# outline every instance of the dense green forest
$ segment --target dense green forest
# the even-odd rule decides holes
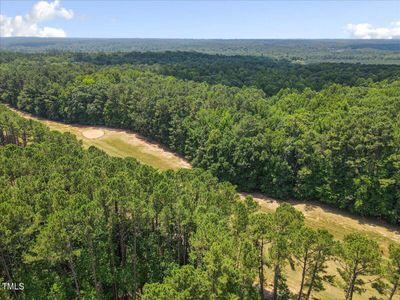
[[[170,51],[193,51],[210,54],[263,56],[303,63],[340,62],[371,64],[400,64],[400,46],[397,40],[378,40],[334,39],[325,40],[321,39],[313,39],[309,40],[303,39],[294,40],[276,39],[177,39],[140,39],[128,38],[122,39],[114,38],[110,39],[88,38],[45,38],[47,39],[18,37],[4,38],[0,39],[0,49],[4,50],[35,53],[48,52],[110,52],[121,51],[125,52],[138,51],[155,51],[159,52]]]
[[[181,79],[240,87],[247,86],[262,89],[267,96],[273,95],[285,88],[297,89],[301,91],[308,87],[314,90],[319,90],[334,83],[349,86],[360,85],[371,82],[376,82],[388,79],[392,80],[400,78],[400,66],[394,65],[369,65],[342,63],[333,63],[303,64],[293,63],[286,60],[278,60],[267,57],[247,56],[235,56],[213,55],[191,52],[119,52],[117,53],[60,53],[51,55],[53,61],[90,64],[94,66],[129,65],[142,70],[146,69],[162,75],[171,75]],[[27,54],[8,52],[3,52],[0,59],[0,63],[9,63],[17,59],[26,59],[46,62],[49,54]]]
[[[288,289],[286,283],[286,268],[289,264],[303,274],[297,288],[296,299],[311,299],[314,293],[335,282],[342,282],[344,298],[351,299],[354,293],[364,293],[367,282],[373,278],[377,291],[391,299],[397,293],[400,277],[400,245],[390,245],[389,259],[384,259],[377,243],[358,233],[347,234],[342,242],[335,241],[327,231],[306,228],[303,215],[288,204],[283,204],[272,214],[260,212],[250,196],[242,202],[231,184],[220,182],[208,172],[199,169],[161,172],[139,163],[133,158],[112,158],[94,147],[84,150],[73,135],[49,131],[44,125],[19,117],[4,106],[0,106],[0,277],[5,282],[24,283],[25,289],[9,291],[0,288],[0,299],[191,299],[262,299],[268,291],[262,288],[268,283],[273,283],[272,299],[288,299],[295,296]],[[327,263],[333,261],[338,263],[339,276],[335,278],[327,272]],[[88,77],[83,77],[86,88],[90,81]]]
[[[164,144],[188,158],[194,166],[208,170],[219,178],[237,185],[241,191],[260,191],[265,194],[282,199],[316,200],[361,214],[383,218],[393,223],[400,223],[400,134],[400,84],[398,80],[398,67],[388,66],[353,67],[354,72],[366,77],[347,81],[349,86],[332,84],[329,78],[324,84],[308,70],[307,84],[302,83],[302,76],[292,78],[295,85],[298,79],[299,89],[285,89],[285,83],[276,85],[277,94],[267,97],[264,91],[251,86],[231,87],[220,84],[201,83],[158,74],[159,69],[171,67],[170,72],[174,74],[174,61],[186,56],[188,62],[195,55],[186,53],[170,54],[172,63],[163,65],[160,60],[168,61],[167,54],[155,55],[158,65],[145,65],[152,60],[152,55],[133,53],[135,65],[100,66],[101,57],[109,58],[109,63],[120,63],[131,55],[97,55],[79,56],[89,62],[77,62],[68,55],[40,55],[7,54],[0,68],[0,96],[2,101],[39,116],[71,123],[106,125],[111,127],[131,129]],[[242,63],[246,69],[246,59],[215,56],[216,68],[229,68],[230,60],[238,60],[231,71],[223,71],[221,77],[210,75],[216,81],[235,85],[235,68]],[[351,65],[339,64],[323,72],[340,82],[351,76]],[[191,79],[202,73],[200,63],[212,61],[212,57],[201,55],[188,68],[196,71]],[[282,62],[281,71],[293,67],[288,63]],[[264,80],[267,86],[275,80],[273,76]],[[315,92],[309,87],[322,89]],[[317,65],[311,67],[324,69]]]
[[[86,54],[78,53],[74,55],[73,61],[86,62],[103,65],[132,64],[159,65],[152,70],[164,75],[171,75],[178,78],[213,84],[221,84],[240,87],[245,86],[253,86],[263,90],[267,96],[272,96],[284,88],[293,88],[299,90],[303,90],[308,87],[314,90],[319,90],[333,83],[351,86],[358,85],[367,82],[375,82],[390,78],[400,78],[400,67],[395,65],[370,65],[335,63],[325,63],[302,65],[283,60],[277,60],[265,57],[209,55],[192,52],[165,52],[161,53],[153,52],[132,52],[128,53],[102,53]]]

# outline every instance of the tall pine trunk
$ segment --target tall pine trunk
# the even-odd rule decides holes
[[[111,223],[108,227],[108,244],[110,259],[110,266],[112,277],[112,281],[113,299],[118,299],[118,286],[116,280],[116,272],[115,253],[115,249],[113,240],[114,222],[113,217],[111,217]]]
[[[259,291],[261,299],[263,299],[265,298],[264,289],[264,279],[265,281],[264,272],[264,267],[263,269],[264,263],[264,257],[263,248],[264,246],[263,239],[261,239],[260,248],[260,252],[259,257],[260,255],[259,264],[259,277],[260,287],[260,291]]]
[[[91,264],[94,282],[97,296],[101,298],[103,293],[103,290],[101,282],[98,281],[97,270],[96,262],[97,262],[96,254],[95,254],[93,242],[91,235],[89,234],[88,236],[89,250],[91,258]]]
[[[313,287],[314,286],[315,280],[317,274],[318,266],[318,260],[317,258],[315,265],[313,269],[312,274],[311,280],[308,288],[306,296],[306,300],[308,300],[310,298]]]
[[[75,286],[77,297],[77,299],[81,299],[81,295],[79,282],[77,276],[76,270],[74,264],[72,257],[69,261],[69,265],[72,273]]]
[[[278,287],[279,283],[280,269],[279,265],[276,265],[274,269],[274,278],[273,295],[273,300],[277,300],[278,298]]]
[[[352,274],[348,287],[346,294],[346,300],[351,300],[353,295],[354,290],[354,286],[356,279],[356,273],[355,271],[356,267],[355,267],[352,273]]]
[[[298,300],[301,300],[303,291],[305,278],[307,265],[308,255],[308,253],[306,252],[304,257],[303,258],[303,265],[301,281],[300,288],[298,296]]]
[[[398,285],[398,283],[395,283],[391,291],[389,298],[389,300],[393,300],[392,299],[397,289]]]
[[[134,285],[133,289],[134,291],[133,295],[133,299],[136,299],[137,297],[138,283],[138,270],[137,263],[138,265],[137,252],[137,231],[136,220],[134,220],[134,224],[133,243],[133,253],[131,257],[132,269]]]
[[[0,251],[1,256],[0,254],[2,264],[5,272],[6,274],[7,279],[11,285],[12,282],[13,283],[12,277],[10,272],[4,255],[2,251]],[[18,299],[18,296],[16,290],[12,289],[13,298],[16,299]]]

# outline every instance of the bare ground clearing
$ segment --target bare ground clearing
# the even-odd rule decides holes
[[[86,138],[91,139],[95,139],[100,138],[105,135],[103,130],[95,129],[90,129],[82,132],[82,135]]]

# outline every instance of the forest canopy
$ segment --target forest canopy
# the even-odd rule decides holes
[[[317,39],[313,40],[253,39],[154,39],[115,38],[109,39],[93,38],[88,39],[82,38],[49,38],[43,39],[39,38],[13,37],[4,38],[0,39],[0,49],[4,50],[34,53],[49,52],[115,52],[119,51],[126,52],[138,51],[143,52],[150,51],[154,52],[177,51],[193,51],[210,54],[266,56],[278,59],[284,59],[294,62],[309,63],[332,62],[341,62],[371,64],[400,64],[400,47],[396,39],[390,40],[352,40],[337,39],[325,40]]]
[[[400,264],[400,245],[390,244],[388,259],[382,259],[382,251],[375,241],[359,233],[345,235],[343,242],[336,241],[327,230],[305,227],[303,214],[288,204],[281,204],[274,213],[260,212],[257,204],[250,196],[241,201],[233,185],[219,180],[201,169],[160,172],[133,159],[111,157],[94,147],[84,150],[74,136],[68,133],[50,132],[48,128],[34,121],[21,118],[0,104],[0,259],[0,277],[7,282],[23,282],[27,288],[22,291],[0,289],[1,299],[240,299],[264,299],[267,292],[264,287],[271,286],[273,299],[288,299],[295,296],[301,299],[311,299],[312,295],[339,281],[347,300],[355,293],[363,294],[370,278],[377,282],[377,290],[391,299],[398,291]],[[287,280],[288,265],[302,274],[294,292],[288,289]],[[328,263],[337,263],[338,276],[329,272]]]
[[[217,177],[235,184],[241,191],[260,191],[267,195],[283,199],[316,200],[360,214],[383,218],[393,223],[399,223],[400,209],[399,147],[400,143],[400,97],[399,68],[395,66],[369,66],[338,64],[327,64],[303,66],[261,58],[239,58],[186,53],[142,54],[23,54],[7,54],[0,68],[0,96],[2,101],[38,116],[71,123],[99,125],[130,129],[167,146],[188,158],[194,166],[208,170]],[[246,82],[247,75],[257,64],[261,60],[259,77]],[[326,79],[313,75],[316,69],[327,75]],[[297,73],[288,84],[282,79],[290,76]],[[210,67],[214,60],[215,68],[203,68],[203,64]],[[360,77],[347,80],[353,73]],[[273,90],[274,95],[270,96],[265,91]],[[277,84],[273,89],[268,88],[272,84]],[[266,84],[261,90],[259,84]],[[244,72],[236,72],[237,67]],[[234,83],[237,78],[242,83]],[[291,74],[292,67],[297,71]]]
[[[132,64],[141,65],[155,65],[152,70],[164,75],[171,75],[178,78],[200,82],[207,82],[211,84],[221,84],[240,87],[245,86],[252,86],[261,89],[269,96],[273,95],[285,88],[291,88],[299,90],[303,90],[308,87],[314,90],[319,90],[334,83],[350,86],[359,85],[366,82],[375,82],[387,79],[400,78],[400,67],[396,65],[373,65],[342,63],[324,63],[304,64],[294,63],[287,60],[279,60],[268,57],[260,57],[240,55],[232,56],[201,54],[194,52],[131,52],[127,53],[92,53],[88,54],[76,53],[72,59],[77,62],[87,62],[102,65]]]

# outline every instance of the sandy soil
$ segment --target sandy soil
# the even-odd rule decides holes
[[[350,231],[358,231],[375,234],[384,237],[393,241],[393,242],[400,243],[400,228],[397,226],[393,226],[375,219],[356,216],[344,211],[326,206],[319,203],[296,201],[286,201],[304,214],[307,219],[311,220],[312,223],[319,224],[329,230],[336,229],[331,227],[337,226],[336,230],[342,230],[344,235]],[[277,200],[260,194],[252,194],[255,200],[266,210],[274,211],[282,201]],[[241,192],[240,196],[244,198],[247,194]]]
[[[104,131],[103,130],[95,129],[90,129],[82,132],[82,135],[87,138],[90,139],[96,139],[102,137],[104,135]]]
[[[140,149],[142,153],[146,153],[155,156],[161,157],[167,160],[174,161],[178,168],[191,168],[190,163],[178,155],[172,152],[168,149],[157,143],[153,142],[138,134],[125,130],[111,129],[107,129],[108,133],[114,136],[118,136],[119,138],[127,143]]]

